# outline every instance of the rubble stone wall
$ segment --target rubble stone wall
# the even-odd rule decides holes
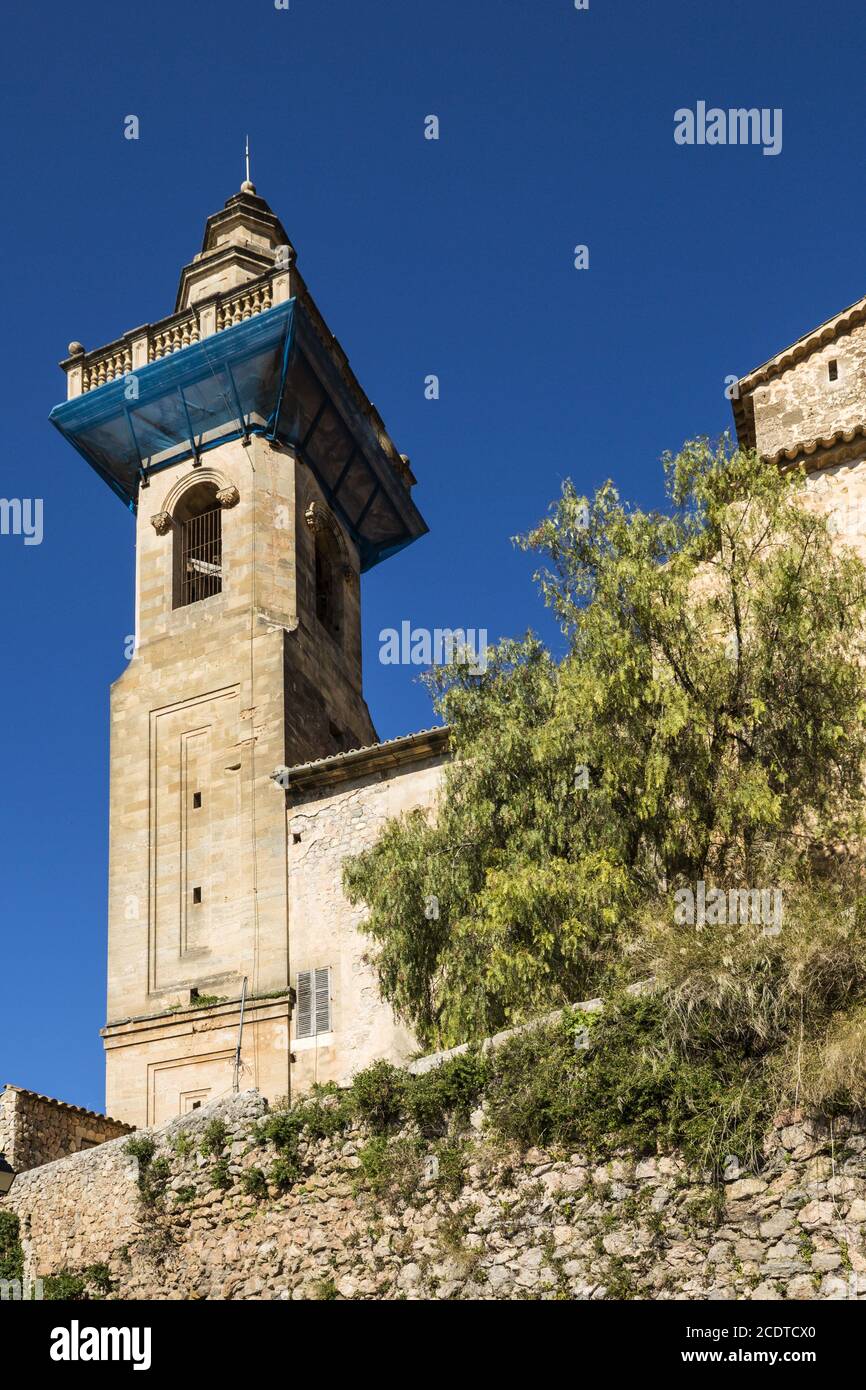
[[[600,1165],[579,1154],[510,1151],[487,1132],[482,1106],[462,1135],[428,1143],[405,1131],[381,1140],[353,1127],[332,1138],[300,1143],[301,1179],[284,1192],[269,1181],[253,1196],[245,1171],[271,1173],[276,1150],[254,1132],[268,1105],[255,1091],[215,1102],[160,1129],[136,1133],[156,1143],[149,1169],[162,1158],[165,1190],[154,1202],[138,1192],[139,1162],[122,1138],[18,1177],[7,1201],[19,1217],[28,1278],[107,1265],[116,1297],[155,1299],[525,1299],[866,1299],[866,1131],[838,1120],[832,1132],[794,1118],[773,1130],[763,1171],[734,1177],[720,1189],[686,1170],[677,1156],[621,1157]],[[390,1157],[391,1185],[370,1188],[370,1144]],[[216,1153],[201,1153],[203,1138],[215,1118],[226,1127]]]
[[[112,1118],[8,1085],[0,1094],[0,1149],[13,1169],[20,1173],[92,1147],[129,1132],[129,1127]]]

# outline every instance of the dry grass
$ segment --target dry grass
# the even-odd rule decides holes
[[[838,1014],[831,1019],[823,1036],[800,1056],[798,1100],[808,1110],[828,1115],[866,1110],[866,1004],[851,1011]]]
[[[673,924],[668,906],[660,903],[646,920],[633,952],[636,969],[651,972],[667,1006],[665,1027],[671,1044],[691,1054],[732,1048],[749,1057],[765,1057],[781,1101],[798,1101],[819,1112],[866,1107],[866,892],[852,873],[824,883],[790,882],[785,889],[781,929],[777,935],[765,935],[760,925],[686,926]]]

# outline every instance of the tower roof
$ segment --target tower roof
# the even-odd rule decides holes
[[[742,377],[737,383],[737,390],[732,402],[736,430],[740,446],[747,448],[756,448],[754,397],[756,389],[784,373],[827,345],[835,342],[866,321],[866,295],[801,336],[793,343],[779,351],[771,358]],[[792,460],[800,450],[800,446],[781,452]],[[839,429],[836,433],[841,438],[851,432]],[[828,439],[821,442],[827,447],[838,440]],[[781,454],[772,461],[780,462]]]
[[[358,548],[364,570],[423,535],[427,528],[410,495],[415,479],[406,456],[400,455],[297,271],[295,251],[278,219],[248,180],[207,222],[201,252],[182,270],[174,314],[129,332],[107,346],[88,353],[74,342],[62,366],[67,374],[68,400],[51,411],[51,421],[131,510],[136,508],[139,487],[156,471],[193,458],[229,440],[259,434],[293,449],[309,466]]]
[[[295,251],[281,222],[263,198],[259,197],[253,184],[246,180],[239,192],[228,199],[222,209],[207,218],[201,251],[182,269],[175,306],[175,314],[218,293],[225,292],[272,269],[281,247],[286,248],[282,259],[295,259]]]

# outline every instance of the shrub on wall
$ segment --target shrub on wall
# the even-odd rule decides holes
[[[774,1105],[806,1102],[821,1115],[866,1104],[866,884],[861,867],[866,825],[866,566],[832,534],[826,517],[804,500],[803,471],[770,468],[755,453],[699,438],[665,461],[669,506],[652,514],[623,502],[610,481],[587,499],[567,481],[547,517],[519,544],[541,555],[540,588],[569,642],[558,662],[533,635],[489,649],[484,671],[460,662],[434,669],[429,680],[453,750],[434,817],[417,812],[388,822],[376,844],[344,864],[349,900],[363,905],[381,992],[427,1047],[445,1047],[483,1037],[593,994],[612,998],[626,982],[654,977],[659,1009],[608,1011],[601,1047],[580,1067],[557,1066],[559,1051],[531,1058],[517,1046],[493,1066],[519,1068],[513,1093],[499,1092],[498,1121],[507,1133],[571,1134],[597,1146],[614,1133],[635,1144],[675,1135],[697,1156],[757,1149],[756,1126]],[[439,1120],[423,1116],[424,1097],[382,1070],[365,1081],[361,1112],[385,1130],[417,1098],[419,1127],[432,1135]],[[699,889],[727,901],[740,894],[750,907],[690,922],[679,915],[679,898]],[[752,898],[772,903],[771,921],[756,916]]]
[[[23,1253],[20,1241],[20,1228],[18,1219],[13,1212],[0,1209],[0,1281],[23,1280]]]

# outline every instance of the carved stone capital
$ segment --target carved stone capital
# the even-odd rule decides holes
[[[216,497],[219,504],[223,509],[229,509],[235,506],[239,501],[239,492],[237,487],[232,484],[216,492]]]
[[[158,535],[163,535],[167,533],[171,526],[171,516],[169,512],[165,511],[160,511],[151,516],[150,521]]]
[[[314,501],[309,504],[305,512],[305,523],[314,534],[320,534],[329,528],[328,521],[328,513],[321,503]]]

